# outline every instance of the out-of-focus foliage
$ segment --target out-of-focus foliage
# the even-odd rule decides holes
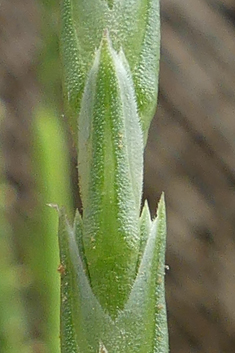
[[[1,197],[0,202],[0,351],[6,353],[24,353],[29,352],[29,348],[27,345],[28,338],[27,329],[27,325],[25,321],[25,313],[22,300],[22,290],[20,282],[21,269],[16,260],[14,252],[14,246],[12,240],[12,234],[10,225],[7,221],[4,214],[7,193],[11,191],[3,180],[0,180],[0,193]]]
[[[37,69],[38,73],[38,79],[41,85],[43,96],[44,103],[46,103],[50,106],[53,106],[54,108],[59,110],[62,101],[61,86],[61,70],[59,58],[59,50],[58,31],[59,24],[58,17],[59,5],[59,1],[51,0],[45,0],[38,2],[40,13],[41,45],[38,59],[39,61]]]
[[[59,299],[60,287],[59,274],[57,270],[59,263],[59,255],[57,235],[58,219],[56,212],[47,204],[55,203],[68,209],[69,214],[72,214],[72,196],[70,181],[70,161],[65,130],[62,123],[51,109],[45,108],[38,108],[35,112],[33,119],[32,130],[32,172],[34,179],[34,203],[31,211],[18,225],[13,234],[15,243],[20,246],[20,254],[19,259],[23,266],[24,272],[27,276],[26,286],[22,294],[25,308],[25,312],[20,314],[22,322],[26,321],[27,333],[30,338],[30,345],[29,352],[56,353],[60,352],[59,331]],[[14,306],[14,298],[7,296],[8,302],[3,306],[7,315]],[[0,281],[8,277],[8,273],[1,269]],[[18,337],[11,332],[9,336]],[[4,253],[8,260],[12,260]],[[15,351],[9,350],[9,353],[14,353]],[[21,353],[28,353],[23,349]],[[1,257],[0,261],[6,259]],[[0,316],[0,327],[1,325],[1,314]],[[18,278],[17,273],[14,275]]]
[[[33,194],[32,201],[27,209],[17,208],[14,219],[10,217],[6,220],[3,210],[11,198],[11,193],[17,201],[18,183],[14,190],[7,186],[6,181],[1,178],[0,250],[0,353],[29,353],[33,352],[48,353],[59,353],[59,276],[57,269],[59,263],[57,233],[58,219],[55,211],[46,205],[50,203],[56,203],[67,208],[72,215],[72,195],[70,181],[70,159],[67,142],[66,127],[59,114],[62,96],[61,92],[59,54],[57,31],[58,19],[57,12],[59,5],[57,1],[37,1],[41,29],[37,63],[38,80],[41,85],[41,99],[32,115],[30,134],[26,139],[31,141],[31,150],[25,150],[21,152],[31,156],[31,166],[25,166],[25,176],[30,172],[29,181],[33,180]],[[15,145],[13,144],[9,152],[14,154]],[[26,348],[23,342],[29,342]],[[22,188],[19,179],[19,189]],[[23,98],[19,105],[24,103]],[[17,85],[16,90],[21,90]],[[8,102],[10,108],[12,102]],[[13,170],[17,170],[17,164]],[[4,162],[9,163],[6,158]]]
[[[21,267],[17,264],[10,222],[7,220],[6,213],[7,200],[8,200],[15,196],[4,177],[2,172],[4,163],[0,150],[0,352],[9,353],[26,353],[30,352],[29,347],[29,337],[27,331],[26,315],[23,304],[22,297],[22,287],[20,282],[21,274]],[[0,127],[4,114],[4,110],[2,105],[0,105]]]
[[[34,274],[34,285],[36,294],[35,298],[39,298],[41,309],[43,313],[41,325],[43,332],[42,338],[47,346],[48,352],[55,353],[59,351],[59,295],[60,289],[59,276],[56,270],[59,264],[59,255],[57,241],[57,232],[58,222],[57,215],[54,210],[46,205],[53,203],[67,207],[70,215],[72,212],[72,197],[70,181],[70,167],[68,149],[66,135],[63,124],[53,112],[49,109],[40,109],[36,112],[33,127],[33,136],[34,158],[33,163],[37,194],[37,205],[31,231],[34,237],[28,245],[29,249],[29,263]]]

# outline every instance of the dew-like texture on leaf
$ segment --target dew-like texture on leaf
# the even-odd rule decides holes
[[[73,19],[75,28],[77,35],[78,40],[80,47],[82,57],[86,66],[86,70],[89,70],[90,66],[91,66],[94,59],[95,49],[97,49],[101,41],[103,33],[107,26],[108,9],[109,10],[107,2],[103,0],[78,0],[72,0],[73,10]]]
[[[103,39],[101,47],[97,52],[95,60],[88,77],[82,102],[79,120],[79,146],[78,161],[80,177],[80,184],[83,207],[84,239],[84,246],[93,290],[103,306],[114,317],[123,306],[129,294],[136,272],[136,263],[138,258],[140,237],[139,226],[139,212],[141,200],[143,172],[143,145],[142,132],[137,111],[132,80],[124,66],[121,58],[112,48],[106,33]]]

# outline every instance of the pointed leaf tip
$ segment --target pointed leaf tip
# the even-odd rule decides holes
[[[157,206],[157,217],[159,213],[159,215],[165,215],[166,211],[165,198],[165,194],[166,193],[162,192],[160,199]]]
[[[136,272],[136,265],[139,254],[139,214],[142,192],[143,166],[143,139],[134,92],[133,82],[121,58],[113,48],[110,40],[106,34],[103,38],[92,67],[89,73],[81,105],[81,111],[79,117],[79,142],[78,161],[82,202],[83,206],[84,246],[93,290],[103,307],[114,316],[122,309],[128,297]]]

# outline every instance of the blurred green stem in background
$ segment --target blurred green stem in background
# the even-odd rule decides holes
[[[51,353],[55,353],[59,352],[59,298],[60,286],[59,275],[57,271],[59,263],[59,252],[56,237],[58,224],[58,220],[53,210],[47,206],[47,204],[54,203],[65,206],[71,217],[73,208],[70,175],[70,160],[68,151],[67,138],[63,123],[51,109],[40,107],[35,113],[35,117],[33,121],[33,164],[36,183],[37,197],[38,202],[33,223],[29,256],[29,260],[30,266],[34,275],[34,282],[35,292],[39,302],[35,303],[40,309],[43,314],[41,323],[43,330],[43,334],[42,338],[47,347],[47,351]]]
[[[30,353],[34,352],[47,353],[58,353],[60,349],[59,333],[60,317],[60,306],[59,302],[60,284],[59,274],[57,270],[59,263],[59,251],[57,241],[58,218],[53,210],[46,204],[55,203],[65,206],[72,218],[73,211],[72,196],[70,180],[70,161],[65,128],[62,122],[51,109],[39,107],[34,114],[32,129],[32,166],[35,184],[32,208],[28,214],[24,213],[18,215],[17,226],[12,229],[10,224],[5,215],[4,209],[15,196],[15,191],[8,186],[1,175],[0,185],[1,191],[0,205],[1,209],[0,218],[0,340],[0,352],[9,353]],[[0,166],[3,162],[1,157]]]
[[[12,197],[14,197],[14,192],[7,183],[3,175],[4,163],[1,152],[1,145],[0,148],[0,352],[9,353],[31,353],[30,346],[30,338],[28,332],[26,313],[24,309],[22,294],[21,276],[22,276],[21,266],[17,262],[17,258],[15,252],[15,246],[13,238],[12,229],[6,214],[6,209]],[[4,118],[4,107],[0,102],[0,128],[2,125],[2,121]]]

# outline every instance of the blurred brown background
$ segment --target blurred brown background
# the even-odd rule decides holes
[[[168,218],[167,264],[170,268],[166,276],[171,353],[235,353],[235,0],[161,0],[162,32],[162,47],[159,102],[156,117],[151,127],[146,153],[145,166],[145,187],[144,194],[149,200],[153,213],[156,207],[156,201],[163,190],[166,194]],[[23,221],[33,207],[34,181],[31,173],[30,128],[33,109],[43,98],[57,106],[61,105],[60,76],[58,63],[57,22],[57,1],[2,0],[0,6],[0,98],[6,112],[6,119],[1,135],[6,163],[6,176],[17,192],[11,206],[12,220]]]

